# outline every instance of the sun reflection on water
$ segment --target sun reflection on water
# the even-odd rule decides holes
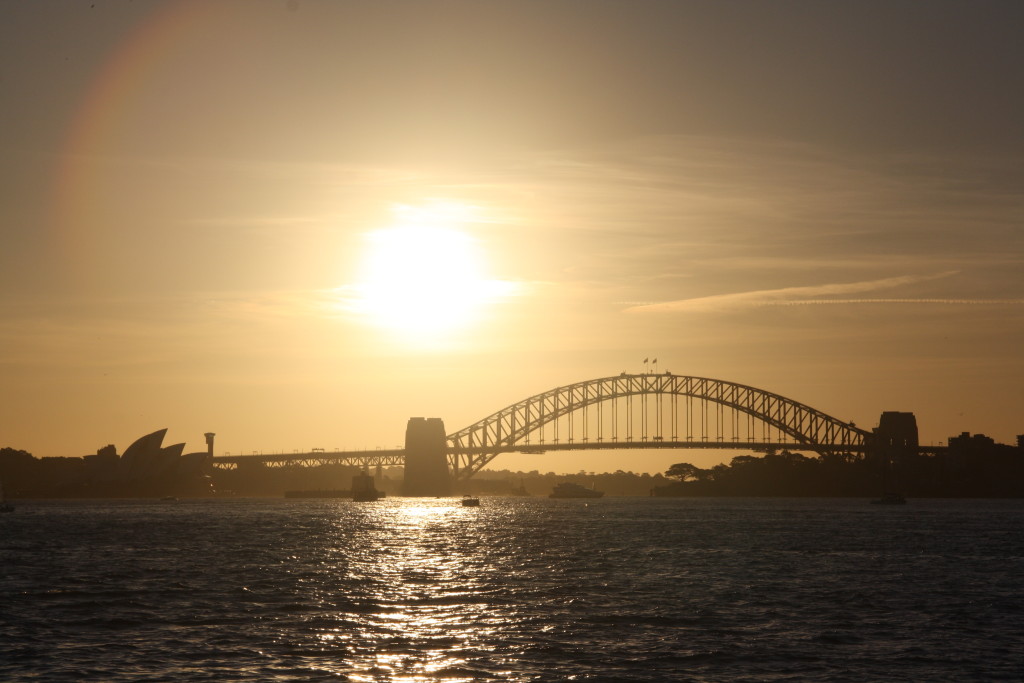
[[[477,679],[465,653],[478,653],[495,637],[502,622],[475,590],[491,570],[478,544],[472,542],[472,527],[477,518],[461,507],[456,498],[441,499],[391,499],[373,508],[370,541],[350,557],[349,572],[367,581],[360,626],[347,643],[355,658],[349,679],[355,681],[431,681],[440,676],[449,681],[469,681]],[[343,634],[327,633],[321,640],[337,642]]]

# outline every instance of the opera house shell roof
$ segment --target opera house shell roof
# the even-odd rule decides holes
[[[129,446],[119,458],[114,453],[96,464],[101,471],[97,479],[119,484],[144,485],[166,484],[173,482],[195,481],[206,478],[209,453],[205,451],[183,454],[185,444],[181,443],[163,447],[163,441],[167,431],[165,428],[146,435],[138,439]]]

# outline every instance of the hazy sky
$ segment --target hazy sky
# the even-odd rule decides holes
[[[751,384],[870,428],[883,410],[914,410],[926,444],[969,430],[1009,442],[1024,429],[1024,6],[1019,2],[768,2],[292,1],[192,2],[7,0],[0,5],[0,142],[0,443],[42,456],[82,455],[168,426],[168,439],[201,451],[203,431],[215,431],[218,453],[397,446],[409,416],[441,416],[450,433],[525,397],[570,382],[641,370],[644,357],[658,357],[660,369]],[[510,469],[661,471],[681,459],[709,465],[735,453],[700,456],[688,453],[504,456],[493,464]]]

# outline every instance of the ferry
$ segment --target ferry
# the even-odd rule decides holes
[[[462,506],[470,507],[471,506],[480,506],[480,499],[478,498],[467,495],[462,498],[461,502]]]

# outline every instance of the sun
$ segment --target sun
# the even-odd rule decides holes
[[[433,334],[463,326],[470,321],[479,304],[479,287],[482,281],[477,250],[468,235],[454,230],[430,226],[409,226],[376,231],[368,235],[369,248],[365,258],[362,282],[363,305],[381,326],[401,331]]]
[[[494,298],[501,288],[485,274],[485,256],[478,242],[467,232],[459,228],[459,220],[451,208],[423,210],[404,208],[394,226],[365,234],[366,248],[361,261],[358,291],[358,309],[373,324],[409,341],[425,343],[449,337],[477,322],[485,303]]]

